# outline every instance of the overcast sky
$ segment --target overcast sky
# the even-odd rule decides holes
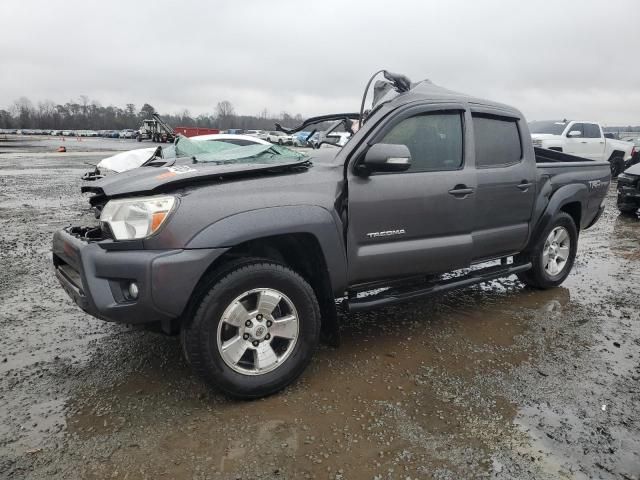
[[[160,112],[177,113],[187,109],[193,114],[212,112],[217,101],[230,100],[238,113],[256,114],[263,110],[305,115],[356,110],[368,75],[381,68],[404,73],[414,81],[425,78],[451,89],[511,104],[522,110],[529,119],[575,118],[599,120],[607,124],[640,124],[640,4],[639,0],[457,1],[255,1],[162,1],[21,0],[3,1],[0,19],[0,108],[8,107],[20,96],[63,103],[84,94],[104,105],[151,104]]]

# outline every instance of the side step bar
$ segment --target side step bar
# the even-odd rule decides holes
[[[448,291],[468,287],[476,284],[522,272],[532,268],[531,262],[523,264],[506,266],[499,265],[473,271],[466,275],[448,279],[439,282],[406,289],[394,288],[369,297],[351,298],[343,301],[347,311],[353,313],[385,306],[389,306]]]

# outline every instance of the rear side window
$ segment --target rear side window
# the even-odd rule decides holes
[[[488,117],[474,115],[473,120],[475,143],[475,151],[476,167],[481,168],[506,166],[519,163],[522,157],[522,148],[519,130],[517,124],[517,120],[503,117]]]
[[[397,144],[405,144],[411,152],[411,166],[408,172],[455,170],[461,168],[463,161],[463,138],[461,112],[451,112],[423,114],[405,119],[393,127],[382,139],[380,143]]]
[[[601,138],[600,130],[597,124],[584,123],[584,137],[587,138]]]

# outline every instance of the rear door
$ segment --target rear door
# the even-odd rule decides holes
[[[348,272],[350,285],[389,278],[446,271],[469,265],[472,252],[471,232],[474,215],[476,179],[465,133],[466,126],[470,118],[463,105],[412,106],[396,114],[371,134],[371,139],[355,153],[348,171],[349,212],[348,229]],[[399,173],[374,173],[366,177],[353,174],[355,166],[364,156],[368,147],[377,143],[405,144],[410,149],[412,165],[408,171]]]
[[[599,125],[594,123],[584,123],[584,141],[583,145],[586,145],[585,158],[589,158],[595,160],[603,160],[605,149],[605,141]]]
[[[477,190],[473,234],[473,260],[478,261],[512,254],[521,251],[528,239],[529,227],[535,196],[535,184],[536,174],[535,159],[525,157],[522,140],[523,132],[528,135],[527,127],[520,119],[498,111],[484,110],[472,112],[475,162],[478,186]]]

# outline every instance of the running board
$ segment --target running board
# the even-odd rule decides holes
[[[529,270],[532,266],[531,262],[523,264],[506,266],[499,265],[473,271],[466,275],[445,280],[425,286],[403,289],[396,288],[384,291],[379,294],[360,298],[355,297],[344,301],[347,311],[352,313],[401,303],[436,294],[467,287],[484,282],[508,276]]]

